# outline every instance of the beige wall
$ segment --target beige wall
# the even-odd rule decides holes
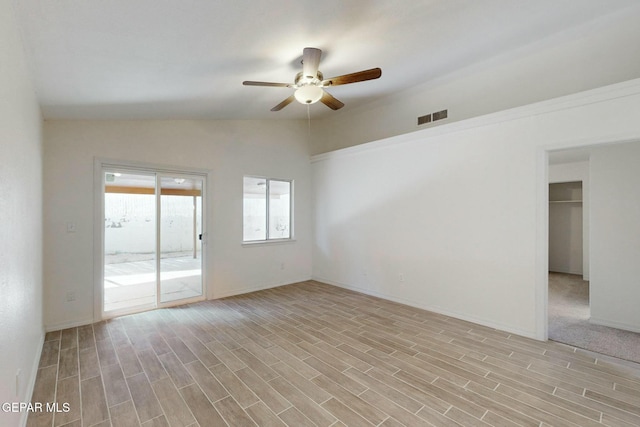
[[[42,310],[42,168],[41,116],[28,69],[10,0],[0,0],[0,343],[0,402],[29,401],[43,339]],[[21,425],[26,419],[26,414],[0,412],[0,426]]]
[[[206,266],[207,276],[205,285],[210,299],[308,279],[311,275],[310,170],[306,123],[300,121],[46,121],[44,130],[45,140],[44,184],[45,240],[44,262],[46,303],[45,310],[45,326],[50,329],[93,321],[95,293],[94,267],[94,158],[102,158],[164,166],[204,169],[210,170]],[[243,174],[290,179],[295,182],[295,242],[280,244],[242,246],[242,200]],[[66,222],[76,222],[76,233],[66,233]],[[75,292],[76,301],[66,302],[66,292]]]

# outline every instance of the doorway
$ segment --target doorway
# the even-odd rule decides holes
[[[175,172],[102,166],[102,215],[103,225],[102,272],[102,318],[141,311],[203,299],[203,255],[202,238],[204,226],[203,217],[205,176],[191,173]]]
[[[548,335],[551,340],[573,345],[576,341],[575,333],[582,325],[588,324],[590,317],[588,243],[588,218],[585,214],[588,208],[588,184],[586,184],[589,165],[587,161],[550,164],[548,191]]]

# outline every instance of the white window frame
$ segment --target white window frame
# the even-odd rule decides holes
[[[243,175],[243,208],[242,223],[244,228],[245,215],[244,214],[244,182],[245,178],[263,179],[266,183],[266,200],[265,207],[266,221],[265,225],[266,229],[265,235],[267,237],[263,240],[244,240],[244,231],[242,238],[242,245],[255,245],[286,242],[294,241],[294,179],[271,178],[254,175]],[[270,185],[271,181],[288,182],[290,191],[289,200],[289,237],[285,238],[269,238],[269,229],[270,225],[269,221],[270,205]]]

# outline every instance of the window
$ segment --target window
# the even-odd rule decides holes
[[[286,239],[291,239],[292,181],[244,176],[243,217],[243,242],[251,242]]]

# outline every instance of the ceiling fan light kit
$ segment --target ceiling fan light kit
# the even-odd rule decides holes
[[[297,89],[294,94],[296,100],[303,104],[313,104],[319,101],[322,97],[324,92],[322,88],[318,86],[310,85],[306,85]]]
[[[335,77],[325,80],[322,73],[318,69],[322,50],[308,47],[303,50],[303,71],[297,74],[293,84],[252,81],[244,81],[242,85],[251,86],[284,87],[296,89],[294,94],[290,96],[280,103],[271,109],[271,111],[279,111],[294,100],[307,105],[313,104],[319,101],[335,111],[341,108],[345,105],[323,89],[326,87],[347,84],[376,79],[381,76],[381,68],[376,68]]]

